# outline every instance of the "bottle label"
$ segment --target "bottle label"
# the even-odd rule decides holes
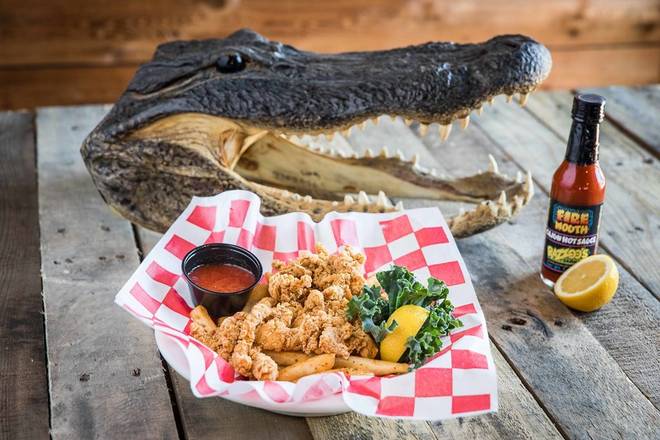
[[[570,206],[562,204],[553,199],[550,203],[548,223],[547,225],[543,264],[547,269],[561,274],[572,265],[589,256],[595,254],[598,243],[598,231],[602,204],[590,206]]]

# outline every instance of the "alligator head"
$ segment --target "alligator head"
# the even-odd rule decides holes
[[[485,230],[510,218],[531,198],[532,190],[531,176],[512,178],[500,174],[494,161],[487,171],[468,177],[453,179],[438,176],[413,157],[406,157],[404,144],[392,155],[386,150],[348,156],[302,144],[301,135],[333,136],[385,116],[401,119],[424,133],[431,124],[439,124],[441,137],[447,138],[452,122],[459,120],[464,128],[472,111],[477,111],[496,96],[520,94],[522,101],[548,75],[551,63],[548,50],[525,36],[499,36],[481,44],[431,43],[384,51],[325,54],[308,53],[267,39],[249,30],[241,30],[224,39],[167,43],[158,48],[152,61],[141,67],[113,109],[85,140],[81,152],[96,185],[108,204],[131,222],[163,232],[195,195],[212,195],[228,189],[247,189],[260,195],[264,214],[305,211],[317,220],[330,211],[384,212],[397,209],[386,196],[458,200],[476,203],[476,208],[448,220],[453,233],[457,238]]]

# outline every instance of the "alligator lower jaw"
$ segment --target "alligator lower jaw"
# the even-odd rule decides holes
[[[233,187],[250,189],[262,197],[264,204],[272,207],[271,212],[305,211],[318,220],[331,211],[385,212],[402,209],[401,202],[394,206],[387,197],[418,198],[464,201],[477,204],[475,208],[447,220],[455,237],[467,236],[493,227],[511,218],[529,201],[533,193],[533,184],[529,172],[525,178],[520,174],[514,179],[500,173],[492,156],[487,170],[468,177],[452,178],[437,175],[436,171],[420,165],[418,156],[406,157],[400,149],[391,150],[386,147],[376,153],[367,149],[362,156],[341,154],[315,145],[315,139],[290,133],[296,130],[267,129],[250,125],[242,121],[196,113],[184,113],[162,118],[130,134],[126,139],[158,141],[177,146],[198,157],[202,157],[233,183]],[[344,130],[363,129],[369,123],[378,124],[382,118],[403,119],[399,116],[383,115],[369,120],[364,120]],[[422,137],[432,125],[404,119],[407,125],[414,124]],[[441,139],[446,139],[452,126],[437,124]],[[469,115],[459,115],[460,127],[467,128]],[[319,135],[334,138],[339,131],[325,131]],[[520,101],[523,106],[527,95],[521,95]],[[182,175],[189,171],[175,170]]]

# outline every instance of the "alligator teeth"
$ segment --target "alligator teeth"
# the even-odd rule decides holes
[[[312,202],[312,197],[308,195],[307,195],[302,198],[303,202],[308,204]]]
[[[517,171],[516,178],[516,183],[522,183],[523,181],[523,176],[521,171]]]
[[[513,98],[513,95],[507,95],[506,100],[507,103],[511,103]]]
[[[505,191],[501,191],[501,192],[498,199],[498,204],[501,205],[505,205],[507,202],[506,194]]]
[[[402,211],[404,208],[403,203],[404,202],[400,201],[396,203],[395,208],[396,211]]]
[[[525,93],[523,94],[519,94],[519,103],[521,107],[523,107],[525,106],[529,96],[529,93]]]
[[[437,177],[437,172],[435,168],[431,168],[430,173],[431,175],[435,177],[436,175]]]
[[[383,191],[379,191],[377,198],[377,205],[382,208],[387,208],[391,207],[391,204],[385,193]]]
[[[470,119],[469,115],[465,117],[460,119],[460,125],[462,129],[466,129],[468,127],[470,120]]]
[[[332,207],[337,207],[339,203],[336,201],[332,201],[331,203]]]
[[[411,164],[412,163],[414,167],[418,167],[419,165],[419,155],[420,154],[416,153],[412,156],[411,160]]]
[[[413,120],[412,119],[404,118],[404,121],[405,125],[410,126],[413,122]]]
[[[349,137],[351,134],[353,126],[352,128],[352,126],[348,128],[343,130],[342,133],[344,137]]]
[[[513,201],[514,201],[514,205],[513,212],[514,213],[518,212],[522,207],[524,203],[524,199],[519,195],[515,195]]]
[[[481,106],[477,108],[476,111],[478,115],[482,115],[483,113],[483,106]]]
[[[364,157],[369,158],[373,158],[374,156],[373,150],[369,148],[368,148],[365,150]]]
[[[303,198],[298,194],[296,193],[292,193],[291,195],[291,199],[293,199],[295,201],[299,201]]]
[[[375,125],[379,125],[380,121],[378,117],[376,117],[372,119],[373,124]]]
[[[421,137],[427,136],[426,135],[428,131],[428,125],[423,123],[420,123],[419,126],[419,132]]]
[[[380,157],[385,158],[389,158],[389,151],[387,147],[385,145],[380,152]]]
[[[318,148],[318,152],[321,154],[325,154],[326,151],[324,147],[323,146],[319,146]]]
[[[487,99],[489,100],[488,101],[489,105],[491,105],[491,107],[494,103],[495,99],[495,97],[491,97]]]
[[[367,195],[364,191],[360,191],[358,194],[358,204],[361,205],[365,205],[369,204],[369,199]]]
[[[364,130],[366,128],[368,120],[366,120],[362,121],[362,122],[358,124],[361,130]]]
[[[446,141],[448,138],[451,131],[451,129],[452,125],[450,124],[448,125],[440,125],[440,137],[442,141]]]
[[[316,139],[323,141],[327,141],[327,138],[325,134],[323,133],[322,133],[316,137],[318,138]]]
[[[462,206],[460,209],[459,207],[459,211],[458,215],[461,216],[465,215],[466,212],[464,208]]]
[[[525,178],[525,182],[523,184],[523,190],[525,191],[526,195],[526,202],[530,201],[533,195],[534,190],[533,185],[532,173],[528,170]]]
[[[344,204],[347,205],[351,205],[355,203],[355,201],[351,195],[346,194],[344,197]]]
[[[405,156],[403,152],[399,149],[397,149],[396,152],[396,154],[399,160],[404,161],[405,161]]]
[[[488,156],[489,161],[488,170],[493,173],[497,174],[499,172],[499,168],[497,163],[494,157],[490,154]]]
[[[336,156],[337,154],[336,150],[334,148],[330,148],[328,152],[328,154],[332,156]]]

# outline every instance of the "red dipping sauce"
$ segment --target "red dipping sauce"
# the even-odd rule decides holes
[[[250,287],[255,281],[255,276],[249,271],[241,267],[229,264],[204,264],[193,269],[188,275],[189,279],[195,284],[200,287],[214,292],[223,293],[232,293],[240,291]]]

